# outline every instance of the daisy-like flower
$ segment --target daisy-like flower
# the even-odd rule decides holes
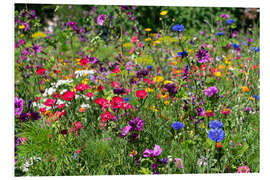
[[[250,173],[250,170],[248,166],[239,166],[237,172],[238,173]]]

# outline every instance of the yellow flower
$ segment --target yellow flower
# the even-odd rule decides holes
[[[178,62],[177,61],[173,61],[172,63],[173,65],[177,65]]]
[[[153,40],[150,38],[146,38],[145,41],[147,42]]]
[[[44,38],[48,36],[44,33],[42,32],[37,32],[33,34],[32,33],[32,38],[36,38],[36,39],[40,38]]]
[[[147,32],[149,32],[153,29],[149,28],[146,28],[145,31]]]
[[[170,102],[166,100],[165,102],[164,100],[164,104],[167,105],[170,103]]]
[[[255,101],[255,98],[251,96],[251,97],[248,98],[252,101]]]
[[[133,43],[128,42],[127,42],[123,44],[123,48],[131,48],[135,46],[132,44]]]
[[[166,94],[161,94],[161,98],[165,98],[169,95]]]
[[[169,80],[165,80],[164,82],[164,86],[165,85],[169,83],[175,83],[173,81]]]
[[[158,108],[157,110],[156,106],[152,106],[152,110],[155,112],[158,112]]]
[[[207,126],[204,124],[203,123],[201,127],[204,128]]]
[[[222,73],[217,71],[213,74],[217,77],[221,77],[222,75]]]
[[[20,29],[24,29],[26,27],[23,25],[19,25],[18,29],[19,28]]]
[[[159,83],[163,81],[165,79],[161,76],[157,76],[153,78],[153,79],[155,83]]]
[[[83,84],[87,84],[89,79],[86,78],[83,80],[82,81]]]
[[[154,47],[155,46],[161,43],[159,42],[161,41],[157,40],[153,42]]]
[[[218,69],[225,69],[225,66],[221,64],[218,66]]]
[[[21,34],[20,37],[24,37],[24,34]]]
[[[248,87],[244,86],[241,87],[241,88],[243,92],[249,92],[250,90]]]
[[[63,59],[60,59],[58,60],[60,64],[61,63],[63,62]]]
[[[154,92],[154,89],[150,88],[146,88],[145,91],[148,92]]]
[[[231,62],[226,56],[224,59],[226,64],[230,65],[231,63]]]
[[[164,16],[167,15],[168,11],[166,10],[164,10],[160,12],[160,15]]]

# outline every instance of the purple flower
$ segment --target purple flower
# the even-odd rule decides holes
[[[120,133],[122,137],[123,137],[127,136],[132,127],[129,125],[126,126],[126,127],[122,129],[122,133]]]
[[[15,116],[18,115],[20,116],[23,110],[23,106],[24,102],[23,99],[19,99],[16,95],[15,100],[15,104],[14,102],[15,106]]]
[[[21,54],[25,56],[27,56],[29,53],[29,48],[24,48],[26,49],[22,50]]]
[[[114,94],[121,95],[119,94],[124,94],[126,92],[125,88],[116,88],[113,90]]]
[[[230,18],[230,15],[226,14],[221,14],[220,17],[225,19]]]
[[[97,23],[101,26],[103,26],[105,22],[105,20],[106,20],[104,15],[102,14],[100,15],[99,15],[97,19]]]
[[[204,92],[206,96],[207,94],[208,97],[212,97],[214,95],[218,93],[218,89],[214,86],[212,87],[207,88]]]
[[[202,47],[201,48],[196,54],[197,59],[198,58],[197,62],[200,63],[205,63],[209,62],[210,55],[209,52]]]
[[[26,22],[22,23],[23,27],[24,25],[24,30],[25,32],[30,29],[30,27],[28,23]]]
[[[167,83],[164,87],[169,93],[169,94],[173,96],[174,95],[177,93],[177,88],[175,84],[171,83]]]
[[[39,53],[43,51],[42,50],[41,46],[40,46],[36,44],[33,44],[35,45],[31,48],[33,49],[35,53]]]
[[[143,156],[146,157],[156,157],[160,155],[162,151],[162,150],[159,145],[155,145],[154,150],[151,150],[147,148],[143,153]]]
[[[157,157],[158,156],[161,154],[162,150],[159,145],[155,145],[153,152],[153,155]]]
[[[198,116],[204,116],[205,112],[203,108],[201,107],[200,107],[196,109]]]
[[[143,125],[144,125],[144,121],[139,118],[135,117],[134,119],[129,122],[129,124],[132,128],[131,131],[142,131]]]
[[[147,148],[143,153],[143,156],[146,157],[152,157],[153,152],[154,151]]]

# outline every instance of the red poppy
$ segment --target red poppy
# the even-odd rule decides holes
[[[127,103],[122,103],[121,107],[119,108],[127,110],[132,108],[132,105],[131,105]]]
[[[41,68],[37,69],[36,73],[37,71],[37,75],[41,75],[45,73],[45,69],[44,68]]]
[[[75,96],[76,93],[72,91],[67,91],[62,95],[62,99],[67,101],[71,101]]]
[[[102,91],[104,88],[105,87],[101,85],[98,87],[98,91]]]
[[[61,104],[56,107],[59,109],[61,109],[65,107],[65,104]]]
[[[84,84],[82,83],[77,86],[75,86],[75,89],[78,91],[83,91],[88,89],[89,87],[89,85],[88,84]]]
[[[114,96],[110,102],[110,103],[112,106],[112,107],[116,109],[121,107],[123,103],[123,101],[124,101],[122,97]]]
[[[119,83],[118,83],[114,81],[112,81],[111,86],[115,88],[119,88],[120,87]]]
[[[52,99],[48,98],[44,104],[45,105],[49,107],[54,106],[56,101],[56,99]]]
[[[144,90],[140,90],[136,91],[136,96],[141,99],[143,99],[147,96],[147,92]]]
[[[80,60],[80,65],[82,66],[86,66],[88,64],[88,60],[84,58]]]
[[[113,73],[120,73],[120,72],[119,68],[115,68],[113,71]]]
[[[103,124],[104,123],[105,123],[109,120],[113,118],[113,116],[110,112],[106,112],[103,114],[101,114]]]
[[[90,92],[89,91],[86,95],[88,98],[89,96],[89,98],[94,96],[94,94]]]
[[[101,106],[102,107],[109,107],[109,104],[107,99],[99,98],[95,100],[95,103]]]

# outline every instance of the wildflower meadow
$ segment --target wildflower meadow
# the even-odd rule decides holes
[[[260,82],[259,9],[241,8],[164,7],[154,6],[55,5],[15,4],[14,27],[14,122],[14,164],[15,176],[67,176],[169,174],[236,173],[260,173]],[[45,15],[51,8],[51,17]]]

